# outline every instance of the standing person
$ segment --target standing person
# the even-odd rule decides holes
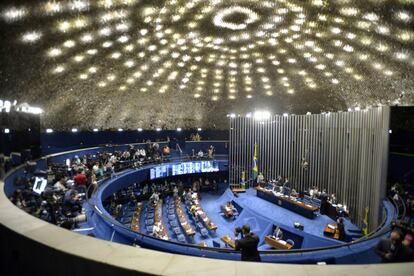
[[[264,182],[264,177],[262,173],[263,172],[259,172],[259,173],[257,177],[257,183],[261,188]]]
[[[391,234],[389,239],[382,239],[378,244],[375,250],[376,253],[381,257],[383,262],[396,262],[400,261],[400,258],[402,254],[403,246],[401,240],[401,233],[397,231],[394,230]]]
[[[251,261],[260,262],[261,260],[259,253],[257,249],[259,241],[259,237],[252,232],[250,232],[250,227],[248,224],[244,224],[246,225],[243,225],[241,230],[243,235],[241,239],[235,241],[235,250],[237,250],[241,251],[241,260],[244,261]]]
[[[337,219],[337,228],[338,236],[338,240],[344,241],[345,237],[345,227],[343,222],[343,218],[341,217]]]
[[[83,170],[84,169],[79,169],[76,175],[75,175],[73,179],[75,184],[76,189],[77,187],[78,192],[84,193],[86,190],[87,179],[86,175]]]
[[[320,202],[321,200],[320,207],[320,214],[325,215],[323,214],[328,214],[329,205],[328,204],[328,196],[325,189],[324,189],[320,196]]]
[[[285,181],[283,185],[284,194],[287,195],[289,195],[290,191],[290,183],[287,177],[285,177]]]

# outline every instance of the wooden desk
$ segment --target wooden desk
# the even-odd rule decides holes
[[[290,250],[293,246],[292,245],[285,242],[286,241],[276,239],[269,235],[265,237],[265,243],[271,246],[276,249],[286,250]]]
[[[181,203],[180,199],[177,198],[175,202],[176,210],[177,215],[181,226],[187,236],[194,236],[196,232],[195,231],[188,222],[188,221],[182,209]]]
[[[337,231],[337,225],[336,223],[334,224],[327,224],[324,229],[324,235],[326,235],[338,240],[339,240],[339,231]],[[335,227],[335,229],[333,229],[328,225]]]
[[[246,189],[244,188],[233,188],[231,189],[233,193],[242,193],[246,192]]]
[[[318,208],[314,206],[305,204],[301,201],[296,200],[289,197],[282,196],[276,195],[271,191],[260,187],[256,187],[257,192],[257,196],[263,199],[273,203],[289,210],[297,213],[309,218],[313,219]]]
[[[231,237],[227,235],[226,235],[222,237],[221,236],[221,240],[227,245],[234,249],[235,249],[235,240],[231,239]]]
[[[132,222],[131,223],[131,227],[132,231],[136,232],[140,232],[140,217],[142,209],[142,205],[143,204],[139,203],[136,208],[133,214]]]
[[[205,222],[205,224],[208,230],[214,231],[217,230],[218,227],[214,223],[209,220],[206,224]]]
[[[217,229],[218,228],[207,216],[205,212],[201,209],[197,211],[196,214],[198,217],[203,223],[208,230],[212,230],[213,231]]]
[[[201,247],[208,247],[207,243],[203,241],[203,242],[198,243],[197,245]]]
[[[184,223],[181,223],[181,225],[187,236],[194,236],[196,232],[194,230],[188,222]]]

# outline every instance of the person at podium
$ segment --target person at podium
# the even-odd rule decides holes
[[[276,239],[283,239],[283,233],[279,226],[276,226],[276,227],[273,232],[273,238]]]

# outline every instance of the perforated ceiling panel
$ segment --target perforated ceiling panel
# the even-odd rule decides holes
[[[331,0],[293,1],[287,0],[184,0],[150,1],[140,0],[6,1],[0,2],[1,42],[1,73],[0,86],[2,98],[29,102],[45,108],[43,127],[62,128],[76,127],[83,128],[115,128],[160,127],[172,129],[178,127],[227,128],[226,113],[244,113],[258,109],[267,109],[274,113],[297,113],[345,110],[350,107],[364,107],[382,104],[402,104],[414,102],[414,0]]]

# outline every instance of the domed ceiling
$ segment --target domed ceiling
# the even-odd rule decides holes
[[[44,108],[43,126],[58,129],[75,127],[82,128],[151,128],[160,127],[169,129],[197,127],[227,129],[227,113],[233,112],[242,114],[259,109],[266,109],[274,113],[296,113],[331,111],[382,104],[414,104],[414,0],[314,0],[310,1],[288,0],[150,0],[136,0],[8,1],[2,0],[0,4],[1,39],[0,62],[0,98],[29,103]]]

